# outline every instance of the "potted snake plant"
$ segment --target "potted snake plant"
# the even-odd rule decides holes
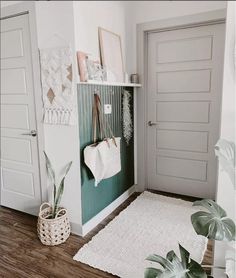
[[[65,179],[72,165],[72,161],[68,163],[65,167],[65,171],[61,180],[57,187],[55,172],[53,168],[50,160],[45,152],[44,152],[46,163],[47,174],[49,179],[53,186],[53,197],[52,204],[48,203],[43,203],[40,207],[37,226],[38,236],[41,242],[46,245],[57,245],[62,243],[66,241],[69,236],[71,231],[69,222],[68,213],[66,209],[60,206],[61,199],[64,191],[64,185]]]

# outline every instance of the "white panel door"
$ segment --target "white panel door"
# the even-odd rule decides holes
[[[34,89],[32,75],[32,66],[30,37],[28,15],[26,14],[1,20],[1,205],[32,214],[37,214],[41,199],[37,137],[34,101]]]
[[[214,198],[216,190],[217,164],[214,152],[214,146],[219,137],[223,64],[224,42],[224,23],[206,26],[196,27],[148,34],[148,81],[147,122],[148,137],[147,141],[148,175],[148,188],[163,191],[205,198]]]

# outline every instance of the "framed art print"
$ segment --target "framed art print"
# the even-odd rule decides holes
[[[106,70],[107,74],[107,81],[118,82],[124,82],[124,66],[122,53],[121,38],[118,34],[112,32],[99,27],[99,40],[100,48],[101,60],[103,68]]]

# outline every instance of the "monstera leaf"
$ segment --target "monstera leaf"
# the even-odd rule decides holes
[[[178,258],[174,251],[169,251],[166,257],[167,258],[164,258],[158,255],[150,255],[147,259],[148,261],[155,262],[161,265],[163,269],[158,269],[151,267],[147,268],[145,272],[145,278],[197,278],[201,277],[202,278],[206,278],[207,276],[205,272],[201,266],[196,262],[190,258],[190,256],[189,252],[185,249],[179,244],[179,245],[181,260]]]
[[[213,200],[207,199],[202,200],[194,202],[192,206],[201,206],[207,209],[210,212],[201,211],[194,213],[191,217],[192,224],[197,234],[202,235],[210,239],[213,239],[221,241],[230,241],[235,240],[235,226],[234,221],[227,217],[226,212],[217,204]]]

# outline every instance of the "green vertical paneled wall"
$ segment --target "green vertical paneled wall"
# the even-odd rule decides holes
[[[82,218],[83,224],[85,223],[97,214],[117,198],[130,187],[134,184],[134,154],[133,137],[128,146],[125,142],[122,133],[122,93],[125,88],[116,86],[90,85],[85,84],[85,85],[80,84],[78,87],[78,97],[79,119],[80,148],[81,166],[82,199]],[[95,93],[99,94],[102,104],[112,104],[112,114],[105,115],[116,137],[121,137],[121,161],[122,169],[120,173],[108,179],[104,180],[96,187],[94,185],[94,180],[90,171],[84,163],[83,151],[86,146],[92,143],[92,109],[94,92]],[[132,115],[133,113],[133,89],[129,87],[132,96],[131,105]]]

